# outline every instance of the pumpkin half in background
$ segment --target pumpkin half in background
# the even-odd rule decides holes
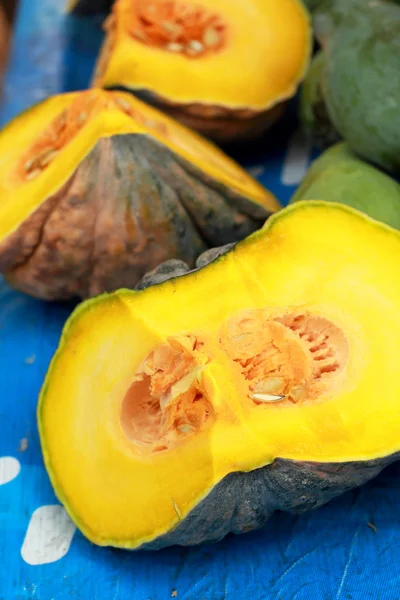
[[[123,290],[82,303],[68,321],[42,390],[38,410],[39,427],[45,463],[57,495],[81,531],[94,543],[129,548],[158,548],[174,544],[188,545],[219,539],[229,532],[245,532],[263,525],[276,509],[300,512],[320,505],[369,479],[400,455],[399,422],[400,279],[400,233],[339,203],[299,202],[273,216],[259,231],[204,268],[138,292]]]
[[[293,96],[308,67],[311,50],[312,31],[308,13],[300,0],[181,0],[117,0],[106,23],[106,38],[98,61],[93,85],[108,88],[126,88],[193,128],[218,141],[226,141],[260,134],[282,114],[285,101]]]
[[[187,129],[128,94],[98,90],[61,95],[45,101],[18,117],[0,133],[0,270],[15,287],[29,294],[46,299],[64,299],[76,296],[86,297],[122,287],[133,287],[146,272],[168,258],[180,258],[192,264],[199,253],[209,247],[241,239],[257,229],[279,205],[275,198],[218,149]]]

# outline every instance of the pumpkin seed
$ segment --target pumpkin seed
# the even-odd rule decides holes
[[[166,45],[166,49],[171,52],[176,52],[178,53],[183,51],[184,47],[182,44],[171,42],[173,43],[169,43]]]
[[[272,403],[279,402],[284,399],[285,399],[285,395],[275,395],[267,394],[255,393],[250,396],[252,399],[262,403]]]
[[[188,44],[188,49],[197,54],[202,52],[204,51],[204,47],[202,43],[200,41],[196,40],[191,40]]]
[[[28,181],[32,180],[38,176],[42,171],[40,168],[37,168],[27,173],[26,178]]]
[[[116,98],[116,102],[123,110],[128,111],[132,110],[131,109],[131,107],[129,103],[125,99],[118,97]]]
[[[177,428],[179,432],[186,434],[192,433],[194,430],[195,429],[193,425],[189,424],[182,424],[177,426]]]
[[[306,390],[305,386],[301,385],[299,385],[292,388],[289,393],[289,398],[295,403],[305,398],[306,394]]]
[[[24,167],[27,172],[29,172],[31,170],[37,159],[35,158],[31,158],[25,163]]]
[[[55,124],[54,131],[57,135],[59,134],[66,128],[67,124],[67,116],[64,110],[63,112],[60,116]]]
[[[143,31],[139,30],[135,30],[133,33],[133,36],[140,41],[144,41],[143,42],[147,41],[147,37],[145,33]]]
[[[168,21],[164,21],[161,25],[167,32],[173,35],[177,36],[182,33],[183,29],[182,26],[179,25],[173,22]]]
[[[82,124],[86,121],[88,117],[88,113],[87,112],[83,112],[79,114],[77,118],[77,122],[78,124]]]
[[[206,29],[203,35],[202,40],[205,46],[210,48],[217,46],[220,41],[220,35],[217,30],[211,27],[211,28]]]
[[[281,377],[270,377],[259,381],[254,388],[254,392],[265,393],[275,393],[279,392],[283,388],[285,384],[285,380]]]
[[[42,155],[39,162],[40,167],[44,168],[45,167],[49,165],[52,161],[58,154],[58,150],[51,150]]]

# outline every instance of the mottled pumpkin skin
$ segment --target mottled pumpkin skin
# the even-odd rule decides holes
[[[134,287],[145,273],[169,258],[180,258],[193,267],[197,255],[209,247],[242,239],[260,227],[268,216],[268,212],[261,206],[249,200],[208,175],[149,136],[136,134],[127,134],[101,139],[79,166],[67,183],[53,196],[48,199],[12,233],[0,243],[0,270],[15,288],[34,296],[49,300],[91,296],[123,287]]]
[[[315,161],[291,199],[291,203],[304,200],[312,200],[323,197],[325,201],[339,202],[361,211],[373,218],[400,230],[400,186],[393,178],[356,156],[345,143],[340,143],[331,148]]]
[[[387,457],[364,462],[330,463],[303,462],[280,459],[276,459],[272,464],[247,473],[232,473],[225,477],[211,492],[183,521],[167,534],[139,548],[153,550],[173,545],[191,546],[206,542],[217,542],[230,533],[245,533],[263,527],[276,510],[299,514],[322,506],[337,496],[365,483],[379,474],[383,468],[400,458],[400,452]]]
[[[172,545],[190,546],[206,542],[217,542],[230,533],[245,533],[263,527],[276,510],[298,514],[321,506],[337,496],[365,483],[379,474],[383,468],[400,458],[400,452],[375,460],[330,463],[302,462],[278,458],[270,465],[245,473],[238,472],[229,474],[213,488],[206,498],[197,505],[184,520],[168,533],[147,544],[142,545],[139,549],[157,550]],[[144,277],[136,289],[142,289],[190,272],[189,266],[181,261],[168,261]],[[196,268],[202,268],[232,248],[232,243],[219,248],[212,249],[200,256],[196,263]]]
[[[323,84],[324,96],[329,116],[335,128],[352,149],[361,156],[390,171],[400,171],[400,80],[399,75],[400,53],[400,7],[395,3],[379,0],[368,2],[361,0],[338,0],[334,3],[325,3],[315,12],[314,21],[316,34],[325,51],[325,65],[323,75]]]

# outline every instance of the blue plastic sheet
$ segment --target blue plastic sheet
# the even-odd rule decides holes
[[[400,536],[399,487],[399,467],[394,465],[372,482],[337,499],[321,509],[299,516],[277,513],[263,530],[239,536],[229,536],[218,544],[189,549],[174,548],[154,553],[132,553],[93,546],[76,531],[55,498],[42,463],[35,417],[37,396],[49,361],[56,347],[63,324],[73,308],[70,304],[47,304],[16,293],[0,280],[0,600],[34,599],[39,600],[165,600],[172,597],[187,600],[400,600],[399,549]],[[4,101],[0,117],[3,124],[18,113],[50,94],[83,88],[87,86],[102,36],[100,21],[66,17],[64,0],[22,0],[10,66],[5,82]],[[230,148],[230,152],[263,183],[273,190],[285,204],[315,154],[297,131],[293,112],[265,139],[244,149]]]

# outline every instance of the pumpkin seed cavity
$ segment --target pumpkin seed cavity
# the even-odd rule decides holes
[[[88,120],[95,112],[100,110],[100,105],[97,92],[93,92],[89,91],[80,95],[74,103],[69,107],[60,112],[57,116],[41,134],[22,159],[22,178],[27,181],[31,181],[37,177],[46,169],[50,166],[59,153],[79,132]]]
[[[285,315],[271,318],[267,311],[261,309],[245,311],[231,318],[221,331],[220,342],[226,352],[238,365],[249,387],[248,396],[256,404],[261,405],[288,402],[295,404],[309,400],[314,400],[329,391],[333,386],[337,386],[341,375],[344,371],[349,357],[348,341],[342,329],[326,318],[307,313],[303,314],[292,313]]]
[[[127,437],[145,452],[159,452],[167,449],[193,433],[204,429],[212,420],[214,411],[211,402],[207,399],[202,386],[202,372],[208,360],[204,350],[202,341],[197,337],[189,335],[168,338],[166,342],[154,349],[144,360],[135,375],[134,380],[123,400],[121,414],[121,425]]]
[[[202,6],[168,0],[135,0],[134,5],[133,23],[130,32],[135,39],[144,44],[162,49],[172,53],[181,54],[190,58],[199,58],[222,49],[226,41],[226,24],[220,16],[209,12]]]
[[[62,111],[57,116],[42,133],[24,156],[18,168],[22,173],[22,178],[26,181],[32,181],[51,165],[61,150],[65,148],[76,136],[90,119],[106,108],[117,108],[136,121],[137,123],[163,137],[168,137],[168,129],[164,123],[155,119],[154,117],[150,118],[129,103],[122,93],[103,93],[98,90],[83,92],[70,106]]]
[[[240,368],[240,376],[248,387],[248,397],[257,406],[273,404],[295,404],[316,399],[341,383],[341,376],[345,371],[349,355],[348,341],[342,329],[326,318],[306,313],[302,314],[292,313],[273,317],[267,310],[256,309],[241,312],[230,319],[221,329],[219,343],[225,354]],[[168,338],[166,342],[155,348],[142,362],[122,403],[121,416],[121,425],[127,437],[145,452],[158,452],[166,450],[188,436],[201,431],[212,422],[214,415],[213,405],[205,394],[202,378],[205,366],[211,361],[211,351],[206,350],[207,346],[198,336],[189,334]]]

